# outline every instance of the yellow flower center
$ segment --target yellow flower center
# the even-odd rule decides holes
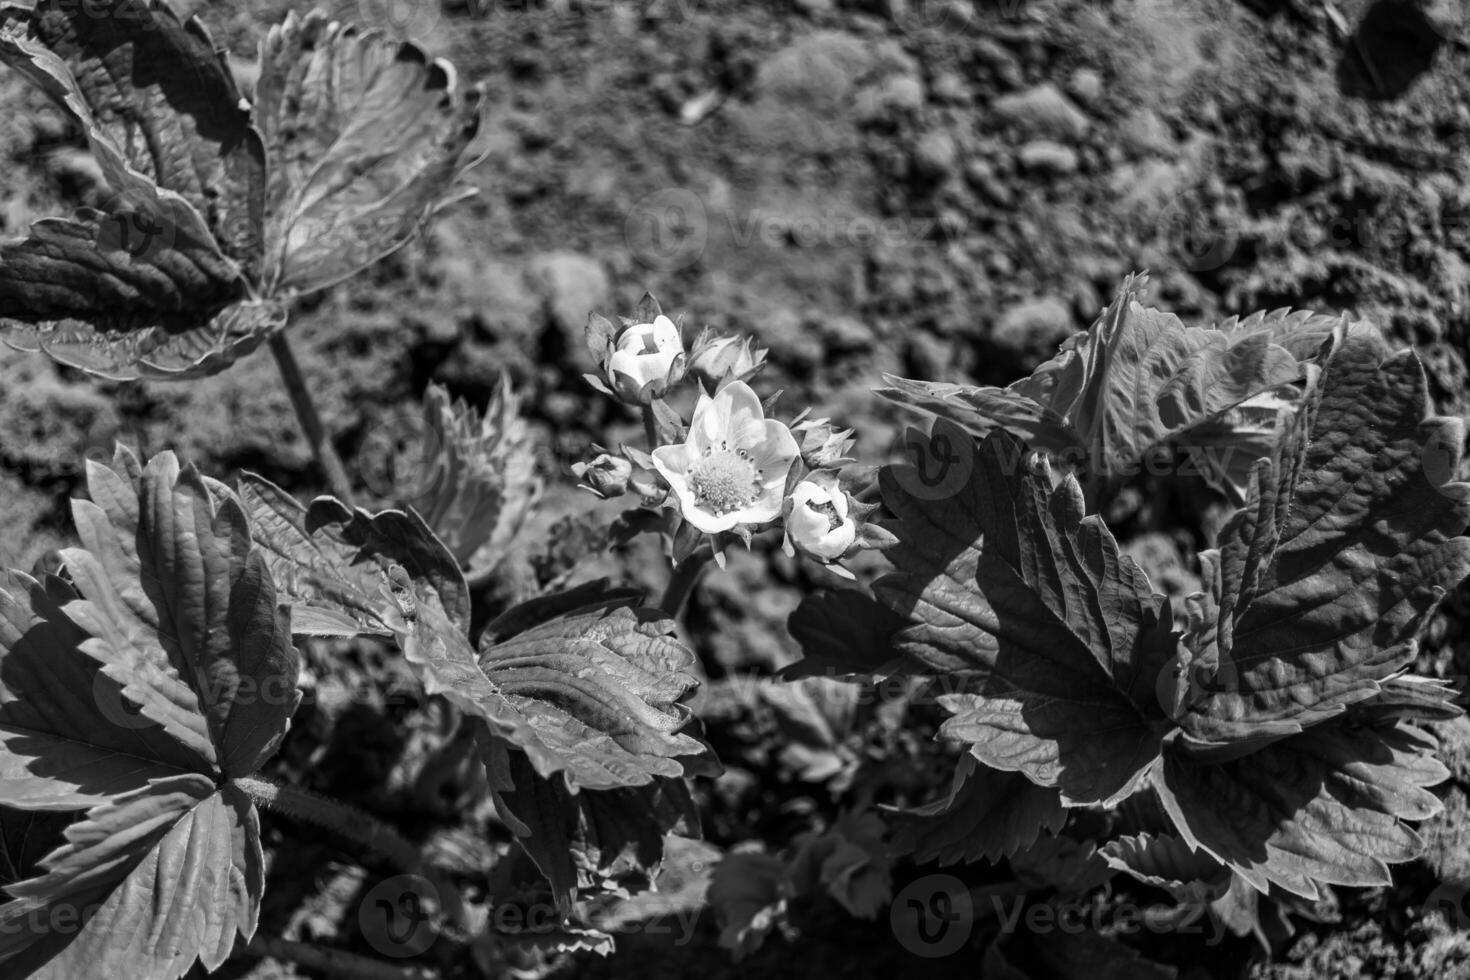
[[[730,449],[727,443],[723,442],[717,447],[707,447],[699,459],[694,462],[688,473],[689,485],[699,506],[718,516],[745,508],[755,501],[760,494],[762,481],[760,472],[749,453],[742,449]]]
[[[839,516],[837,509],[831,501],[819,503],[814,501],[806,501],[805,506],[816,515],[825,516],[828,522],[828,533],[842,526],[844,522],[843,518]]]

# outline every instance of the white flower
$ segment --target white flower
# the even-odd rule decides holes
[[[673,490],[685,519],[699,531],[711,534],[730,530],[741,524],[757,525],[779,518],[787,476],[799,450],[786,424],[765,417],[760,400],[746,383],[734,380],[712,397],[702,392],[692,417],[688,435],[684,444],[659,447],[652,454],[656,468]]]
[[[617,338],[605,366],[607,378],[614,391],[623,396],[630,396],[636,399],[646,386],[653,382],[667,382],[677,361],[685,352],[678,328],[667,316],[659,315],[652,322],[635,324],[626,328]],[[655,391],[655,397],[663,392]]]
[[[796,484],[789,499],[786,517],[786,548],[788,555],[798,550],[824,562],[835,561],[850,549],[857,537],[857,524],[849,512],[849,498],[839,485],[834,473],[817,472]]]

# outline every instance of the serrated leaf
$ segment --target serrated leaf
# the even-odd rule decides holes
[[[957,763],[949,794],[925,805],[889,814],[894,852],[911,856],[917,863],[937,862],[940,866],[978,860],[997,861],[1033,845],[1043,831],[1056,835],[1065,823],[1066,813],[1056,790],[1038,786],[1019,773],[1001,771],[977,764],[973,755],[964,754]]]
[[[0,908],[0,963],[36,980],[72,980],[115,975],[119,969],[133,976],[173,980],[185,974],[196,958],[210,971],[227,959],[238,937],[253,935],[265,878],[256,815],[249,799],[231,785],[218,789],[205,776],[189,775],[169,778],[95,809],[65,831],[67,842],[42,861],[46,874],[8,887],[13,900]]]
[[[308,509],[285,491],[253,473],[241,474],[239,497],[249,518],[253,537],[265,556],[273,578],[290,601],[292,633],[299,635],[318,636],[393,635],[387,621],[394,607],[391,597],[381,592],[388,565],[346,540],[334,525],[311,524]]]
[[[1193,849],[1173,835],[1141,833],[1115,839],[1102,846],[1098,852],[1111,868],[1123,871],[1142,882],[1169,891],[1178,901],[1196,903],[1214,900],[1228,889],[1232,874],[1210,855]]]
[[[663,860],[665,838],[669,833],[698,834],[699,816],[683,778],[660,778],[642,786],[572,793],[562,773],[541,777],[524,754],[496,739],[488,754],[496,808],[551,885],[559,911],[566,916],[577,897],[590,897],[605,889],[628,883],[649,887]]]
[[[1220,332],[1237,336],[1258,333],[1267,335],[1273,343],[1281,346],[1300,361],[1314,360],[1322,354],[1324,343],[1350,336],[1373,343],[1384,358],[1393,352],[1377,327],[1365,321],[1350,321],[1346,316],[1322,314],[1309,311],[1280,308],[1271,311],[1260,311],[1244,317],[1232,316],[1214,326]]]
[[[1089,330],[1067,339],[1058,355],[1038,368],[1032,375],[1004,389],[913,381],[887,376],[890,387],[877,390],[883,396],[956,422],[979,438],[1000,427],[1094,478],[1120,478],[1136,474],[1147,450],[1267,390],[1296,381],[1303,373],[1297,360],[1264,329],[1228,332],[1216,329],[1186,327],[1175,315],[1140,304],[1135,297],[1145,280],[1133,276]]]
[[[1306,898],[1317,898],[1317,882],[1357,886],[1382,885],[1390,882],[1389,864],[1412,860],[1421,851],[1421,838],[1403,821],[1428,819],[1443,808],[1438,798],[1426,788],[1446,779],[1449,771],[1433,757],[1434,738],[1402,723],[1388,728],[1368,728],[1334,721],[1272,743],[1245,757],[1215,764],[1201,764],[1176,744],[1167,746],[1154,782],[1169,816],[1185,842],[1230,866],[1263,894],[1272,883]]]
[[[262,144],[227,66],[197,18],[182,23],[164,4],[109,0],[80,4],[41,0],[34,8],[8,3],[0,8],[0,59],[40,87],[83,131],[113,194],[105,210],[81,209],[71,217],[37,221],[27,238],[0,246],[0,326],[6,342],[23,349],[44,351],[61,362],[112,379],[197,377],[217,372],[251,351],[285,323],[285,307],[251,290],[252,273],[261,253],[265,164]]]
[[[0,959],[8,973],[61,980],[126,975],[175,980],[198,962],[214,970],[255,927],[264,876],[256,816],[249,799],[228,780],[251,773],[275,750],[298,702],[298,659],[263,559],[253,547],[240,505],[227,490],[163,453],[144,466],[122,451],[115,468],[88,466],[93,501],[75,501],[74,515],[83,547],[61,552],[69,582],[10,573],[0,591],[0,801],[23,809],[88,811],[65,830],[65,840],[22,879],[6,882],[10,903],[0,907]]]
[[[34,224],[28,238],[0,245],[0,322],[6,343],[24,351],[43,351],[62,363],[111,380],[194,377],[212,374],[253,350],[286,322],[285,309],[273,301],[248,299],[248,287],[231,262],[210,243],[203,244],[178,236],[126,240],[118,231],[143,220],[136,212],[111,213],[81,208],[73,218],[46,218]]]
[[[1183,747],[1217,756],[1302,730],[1378,693],[1383,683],[1413,659],[1418,634],[1446,591],[1470,574],[1470,540],[1460,536],[1470,520],[1470,485],[1453,482],[1464,438],[1460,422],[1430,415],[1423,369],[1411,351],[1381,360],[1381,346],[1373,340],[1349,337],[1331,355],[1275,465],[1260,464],[1247,503],[1222,530],[1219,549],[1203,553],[1206,593],[1197,599],[1184,644],[1206,669],[1197,675],[1179,718]]]
[[[82,126],[111,186],[122,192],[137,191],[145,201],[153,195],[119,169],[119,162],[161,189],[184,200],[208,230],[202,236],[194,225],[174,223],[188,238],[215,242],[248,273],[261,254],[266,163],[263,144],[225,57],[196,16],[183,21],[165,4],[131,0],[90,0],[85,4],[51,0],[38,0],[28,17],[16,4],[0,8],[0,57],[34,81]]]
[[[256,116],[271,164],[267,203],[265,287],[273,294],[307,293],[341,282],[404,245],[434,213],[466,195],[455,184],[479,159],[468,151],[481,123],[480,94],[457,92],[453,65],[430,57],[416,45],[332,21],[319,10],[299,18],[293,11],[260,44],[260,73],[256,86]]]
[[[416,494],[402,504],[413,507],[463,567],[477,573],[492,568],[506,557],[541,491],[534,447],[528,427],[520,415],[519,402],[504,379],[483,415],[462,401],[452,402],[446,389],[432,384],[424,396],[425,437],[422,441],[422,459],[410,462],[423,477],[415,482]]]
[[[996,769],[1021,772],[1038,785],[1058,787],[1067,805],[1119,801],[1133,790],[1156,755],[1166,726],[1154,692],[1156,674],[1174,653],[1167,599],[1154,594],[1145,574],[1125,555],[1097,516],[1084,517],[1081,490],[1070,476],[1054,489],[1048,471],[1022,466],[1023,448],[1010,434],[998,430],[979,446],[970,482],[953,494],[936,500],[912,495],[892,466],[880,474],[885,503],[898,519],[899,543],[887,552],[898,570],[874,585],[879,597],[911,623],[895,636],[895,646],[923,672],[937,675],[961,690],[939,698],[953,716],[940,733],[970,745],[978,760]]]

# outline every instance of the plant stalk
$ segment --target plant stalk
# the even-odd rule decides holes
[[[642,417],[647,447],[646,451],[650,453],[660,445],[658,430],[657,417],[651,405],[642,406]]]
[[[713,552],[702,549],[691,554],[673,568],[670,579],[658,608],[672,617],[678,617],[706,567],[713,556]]]
[[[352,485],[345,468],[332,443],[315,405],[285,332],[279,331],[271,336],[269,344],[301,427],[309,442],[314,456],[332,493],[349,506],[353,506]]]
[[[382,821],[356,808],[305,789],[253,776],[235,778],[234,784],[249,796],[258,807],[323,827],[363,845],[380,854],[402,870],[415,874],[425,874],[420,848]]]
[[[257,934],[248,945],[247,954],[289,962],[353,980],[429,980],[437,976],[437,972],[423,968],[394,965],[339,949],[276,937]]]

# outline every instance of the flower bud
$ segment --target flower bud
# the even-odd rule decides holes
[[[792,431],[798,442],[803,462],[812,469],[837,466],[852,460],[846,455],[855,441],[852,437],[852,429],[835,429],[828,418],[799,420],[791,426]]]
[[[755,347],[751,338],[715,337],[707,328],[697,340],[691,351],[688,370],[707,391],[714,392],[727,382],[733,380],[748,381],[764,365],[767,349]]]
[[[578,463],[573,465],[573,472],[580,479],[585,480],[585,487],[604,499],[620,496],[628,491],[634,468],[632,463],[624,458],[602,453],[597,456],[589,463]]]
[[[603,368],[608,383],[616,396],[631,404],[646,405],[653,399],[662,396],[665,390],[682,376],[685,351],[678,327],[667,316],[659,315],[651,322],[637,323],[624,327],[610,344]]]
[[[798,550],[824,563],[832,562],[842,557],[856,542],[857,526],[849,512],[850,502],[834,474],[817,472],[797,483],[788,498],[785,519],[787,552]]]

